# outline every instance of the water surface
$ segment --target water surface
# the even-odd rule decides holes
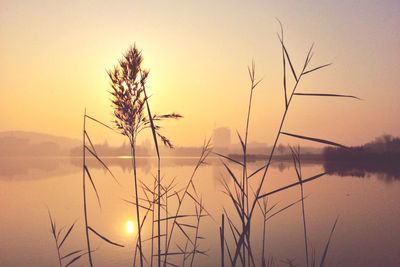
[[[338,215],[339,221],[333,237],[327,260],[327,266],[400,266],[400,181],[396,176],[379,173],[357,172],[356,176],[340,173],[325,176],[304,186],[307,197],[305,202],[309,244],[319,262],[333,223]],[[38,159],[0,158],[0,266],[58,266],[54,241],[51,236],[47,208],[51,211],[59,227],[70,224],[77,220],[76,228],[65,246],[64,251],[84,248],[82,197],[82,172],[79,159],[63,158],[42,158]],[[111,176],[94,161],[89,164],[102,201],[100,210],[93,190],[89,191],[89,224],[104,235],[126,247],[113,247],[92,235],[91,240],[96,251],[93,255],[95,266],[132,266],[135,235],[135,226],[126,226],[136,220],[133,207],[122,199],[132,200],[133,191],[132,176],[129,158],[121,159],[106,159],[120,184],[116,183]],[[233,206],[222,192],[221,178],[231,183],[219,160],[211,159],[198,172],[195,178],[197,190],[206,208],[217,222],[210,218],[203,218],[200,225],[201,236],[205,237],[200,243],[202,249],[207,250],[208,256],[197,255],[194,266],[219,266],[219,223],[223,207],[235,218]],[[267,256],[274,258],[276,266],[287,266],[281,261],[292,258],[300,267],[305,265],[302,217],[300,205],[296,205],[268,221],[266,251]],[[178,189],[184,186],[193,170],[196,158],[169,158],[162,161],[162,174],[167,182],[175,177]],[[298,180],[290,163],[275,163],[270,169],[264,191],[270,191]],[[300,199],[299,186],[269,197],[270,205],[277,203],[277,209]],[[143,158],[139,160],[139,177],[149,185],[156,169],[154,159]],[[260,216],[256,213],[252,242],[255,256],[259,261],[262,227]],[[311,176],[324,171],[323,165],[306,163],[303,167],[303,177]],[[87,258],[83,258],[72,266],[87,266]],[[262,166],[262,162],[254,162],[249,165],[252,170]],[[145,237],[150,234],[151,228],[147,226],[143,229]],[[177,236],[175,243],[185,243],[184,238]],[[181,263],[181,258],[171,258],[175,263]],[[184,212],[192,212],[189,207],[184,207]]]

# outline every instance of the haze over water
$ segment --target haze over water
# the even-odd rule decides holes
[[[328,256],[328,266],[397,266],[400,262],[399,245],[400,203],[396,200],[400,192],[400,177],[385,178],[385,174],[367,174],[367,177],[357,177],[330,175],[305,185],[305,193],[308,197],[305,202],[310,242],[311,247],[316,250],[317,258],[321,255],[330,231],[331,226],[337,215],[340,217]],[[47,212],[47,207],[51,210],[59,226],[66,225],[77,219],[78,230],[74,232],[66,248],[77,249],[84,247],[81,181],[79,162],[66,158],[57,160],[39,159],[44,167],[30,167],[23,171],[15,169],[15,173],[0,174],[0,203],[9,203],[2,206],[2,226],[0,232],[0,266],[54,266],[57,262]],[[99,249],[93,255],[95,265],[100,266],[132,266],[132,242],[135,235],[135,227],[131,233],[127,225],[130,221],[134,222],[133,207],[122,200],[132,198],[131,169],[122,166],[130,159],[120,159],[111,167],[122,186],[117,185],[98,164],[92,163],[92,174],[96,177],[102,202],[102,210],[98,207],[95,195],[90,192],[89,201],[89,213],[96,228],[120,243],[125,244],[126,248],[116,248],[93,238],[94,247]],[[304,260],[300,203],[274,217],[268,222],[267,237],[268,256],[273,256],[279,266],[284,266],[280,260],[295,259],[295,263],[302,264]],[[203,193],[204,205],[217,220],[223,207],[234,212],[228,197],[221,192],[220,174],[223,170],[216,159],[209,159],[210,164],[202,167],[195,180],[199,191]],[[209,256],[199,256],[195,262],[195,266],[215,266],[219,264],[219,244],[215,238],[219,226],[210,218],[206,218],[200,228],[201,235],[206,238],[200,245],[209,252]],[[193,170],[195,159],[175,158],[165,160],[163,174],[169,179],[175,176],[179,183],[184,184]],[[266,186],[272,190],[296,181],[296,177],[292,164],[285,162],[275,164],[271,170],[271,177]],[[277,210],[294,201],[299,200],[300,188],[296,187],[270,198],[269,203],[273,204],[278,203]],[[154,160],[141,158],[139,162],[139,174],[144,180],[153,174]],[[309,176],[324,170],[323,166],[318,164],[306,164],[303,168],[304,176]],[[260,247],[257,239],[254,251],[259,258]],[[253,170],[263,162],[254,162],[250,166]],[[254,229],[254,236],[260,235],[262,228]],[[18,165],[20,160],[14,159],[12,163]],[[149,229],[144,229],[145,236],[149,234]],[[47,164],[53,171],[46,169]]]
[[[172,266],[259,266],[313,266],[313,260],[318,266],[381,267],[400,266],[400,104],[400,2],[396,0],[377,1],[373,0],[331,1],[327,0],[249,1],[103,1],[0,0],[0,267],[49,266],[141,266],[160,267],[162,257]],[[202,145],[205,164],[196,164]]]

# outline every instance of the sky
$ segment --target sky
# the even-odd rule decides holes
[[[311,44],[315,42],[315,53],[311,66],[333,63],[330,67],[307,76],[299,85],[298,92],[311,92],[349,94],[359,96],[363,101],[333,98],[299,97],[294,99],[283,129],[288,132],[327,139],[348,145],[362,144],[382,134],[400,135],[400,77],[400,2],[396,0],[328,1],[292,0],[284,1],[21,1],[0,1],[0,131],[15,130],[36,131],[80,139],[82,131],[82,117],[85,107],[90,115],[111,124],[110,87],[106,71],[115,65],[129,46],[135,44],[142,50],[145,68],[150,70],[148,85],[152,109],[158,113],[176,112],[183,115],[184,119],[164,124],[164,132],[177,145],[200,145],[206,137],[211,137],[214,127],[228,127],[243,133],[250,85],[246,67],[254,60],[256,67],[256,76],[263,79],[255,90],[249,137],[250,141],[271,143],[276,133],[284,107],[281,48],[276,34],[280,27],[275,18],[282,20],[285,32],[285,41],[295,67],[300,68]],[[123,139],[114,133],[103,130],[92,124],[88,130],[101,142],[105,139],[118,144]],[[285,137],[282,142],[298,142]],[[144,133],[143,140],[150,137],[149,133]]]

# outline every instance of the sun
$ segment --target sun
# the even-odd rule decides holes
[[[136,228],[133,221],[132,220],[128,220],[126,223],[126,232],[131,235],[135,233],[136,229]]]

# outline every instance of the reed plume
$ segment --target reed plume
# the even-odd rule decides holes
[[[143,258],[140,209],[138,190],[138,180],[136,168],[136,142],[138,134],[145,129],[150,128],[153,134],[155,146],[157,150],[158,164],[158,217],[160,217],[160,176],[160,158],[158,146],[157,137],[160,138],[164,145],[170,148],[173,147],[172,143],[167,137],[160,133],[160,129],[159,122],[168,119],[178,119],[182,117],[181,115],[174,113],[159,115],[155,114],[151,114],[145,87],[149,72],[145,70],[141,67],[143,60],[141,52],[134,46],[128,49],[119,63],[113,70],[109,70],[108,74],[111,81],[111,86],[112,104],[114,111],[114,123],[120,133],[128,138],[131,148],[136,211],[138,232],[138,245],[140,257],[140,266],[143,267]],[[158,225],[158,265],[160,265],[160,219]],[[144,111],[147,107],[147,113]]]

